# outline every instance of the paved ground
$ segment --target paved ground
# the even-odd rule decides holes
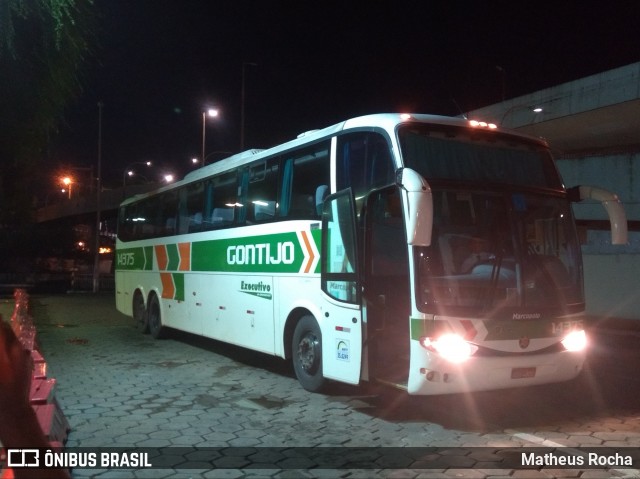
[[[633,468],[585,469],[548,468],[523,470],[496,468],[496,453],[507,447],[628,447],[640,451],[640,380],[636,371],[640,363],[640,337],[620,332],[596,336],[587,371],[579,380],[565,384],[471,395],[409,398],[393,391],[337,386],[326,394],[309,394],[298,385],[288,364],[281,360],[182,333],[172,339],[157,341],[136,331],[131,320],[116,312],[111,294],[32,296],[31,309],[37,324],[40,343],[52,377],[58,380],[56,395],[72,428],[66,448],[89,447],[173,448],[163,451],[183,452],[175,447],[216,449],[184,449],[191,460],[207,458],[200,469],[183,468],[126,470],[74,469],[74,477],[116,478],[121,477],[350,477],[420,477],[527,478],[572,477],[589,478],[640,477],[640,472]],[[439,451],[449,458],[437,468],[419,469],[419,464],[396,453],[380,459],[378,468],[305,469],[322,461],[307,450],[285,448],[302,447],[356,461],[348,455],[378,453],[379,449],[349,450],[345,447],[445,447]],[[329,464],[338,464],[336,457],[328,457]],[[406,449],[409,455],[425,450]]]

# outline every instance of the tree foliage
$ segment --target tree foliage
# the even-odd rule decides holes
[[[0,224],[19,223],[28,219],[34,193],[32,179],[47,158],[47,147],[52,137],[57,133],[67,105],[81,93],[83,64],[91,50],[94,17],[93,0],[0,0],[0,84],[2,88],[0,99],[0,197],[3,207],[0,211]]]

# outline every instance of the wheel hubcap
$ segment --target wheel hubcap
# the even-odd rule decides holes
[[[313,334],[307,333],[300,341],[298,348],[298,356],[301,365],[306,372],[313,373],[316,368],[318,340]]]

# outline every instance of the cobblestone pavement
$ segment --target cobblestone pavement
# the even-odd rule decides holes
[[[586,373],[578,380],[559,385],[467,395],[435,397],[410,397],[392,390],[337,385],[325,394],[314,394],[301,389],[285,361],[179,332],[166,340],[155,340],[136,331],[131,320],[116,311],[112,294],[32,296],[31,310],[37,324],[39,340],[52,377],[57,378],[56,397],[72,427],[66,447],[233,448],[191,451],[219,458],[203,469],[74,469],[74,477],[118,478],[123,477],[225,477],[340,477],[357,478],[380,477],[425,478],[451,477],[492,478],[507,477],[522,478],[578,477],[583,478],[640,477],[636,468],[562,469],[548,467],[522,470],[495,467],[495,452],[508,447],[640,447],[640,381],[636,373],[640,362],[639,338],[602,335],[595,339]],[[348,457],[346,447],[411,447],[473,448],[471,455],[465,449],[444,451],[444,455],[457,456],[437,469],[410,468],[395,456],[373,468],[335,469],[307,469],[307,459],[291,457],[269,448],[310,447]],[[247,469],[249,453],[257,451],[264,455]]]

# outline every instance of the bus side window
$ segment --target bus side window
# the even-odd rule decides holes
[[[339,191],[348,187],[352,188],[358,205],[369,191],[373,189],[393,184],[395,180],[394,175],[395,169],[391,158],[389,144],[381,134],[367,132],[347,134],[339,137],[336,171],[337,179],[337,190]]]
[[[204,194],[204,183],[203,181],[191,184],[181,189],[179,193],[180,199],[179,230],[181,234],[196,232],[202,230],[203,218]]]
[[[138,204],[134,203],[120,209],[118,219],[118,225],[117,236],[122,241],[130,241],[136,239],[136,232],[135,228],[138,222],[136,213]]]
[[[248,172],[248,189],[246,202],[249,207],[247,211],[247,221],[252,222],[261,222],[273,220],[277,214],[277,201],[276,203],[279,174],[279,158],[273,158],[268,160],[251,165]]]
[[[160,212],[160,216],[156,225],[157,236],[166,236],[175,235],[177,232],[178,202],[178,191],[174,190],[159,195],[156,199],[159,200]]]
[[[294,153],[284,161],[283,185],[281,193],[281,215],[291,218],[300,219],[314,219],[319,218],[321,210],[317,209],[317,190],[322,186],[330,185],[330,164],[329,159],[330,143],[326,141]],[[323,196],[320,201],[324,200]]]
[[[203,220],[203,229],[206,230],[232,226],[236,217],[236,210],[238,207],[238,190],[237,175],[234,171],[212,178],[207,185],[206,191],[205,212]]]

